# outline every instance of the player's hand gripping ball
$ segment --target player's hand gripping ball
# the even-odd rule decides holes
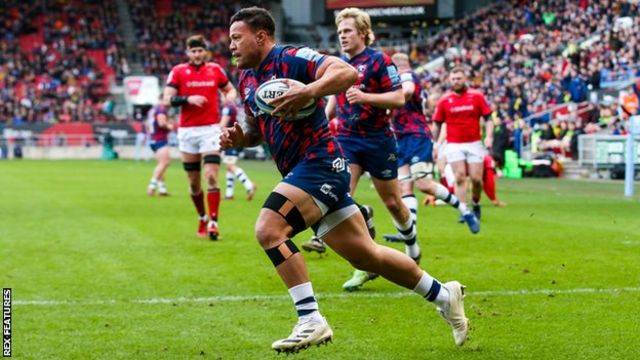
[[[279,78],[268,81],[260,85],[256,91],[255,100],[257,107],[264,112],[270,115],[279,116],[279,114],[273,114],[275,106],[269,104],[271,101],[287,93],[290,89],[290,84],[305,86],[303,83],[292,79]],[[296,113],[294,117],[283,117],[283,120],[293,121],[308,117],[316,111],[316,101],[313,97],[301,108]]]

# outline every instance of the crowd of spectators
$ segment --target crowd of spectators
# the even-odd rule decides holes
[[[89,5],[83,2],[44,0],[27,1],[7,0],[0,3],[0,123],[18,124],[40,122],[108,121],[111,104],[108,94],[108,78],[110,74],[122,75],[121,42],[117,33],[117,15],[112,1]]]
[[[445,67],[424,72],[424,83],[436,99],[445,89],[447,68],[456,65],[464,65],[468,70],[472,84],[484,92],[494,111],[494,117],[499,118],[511,132],[516,143],[521,139],[528,141],[534,131],[543,133],[542,123],[555,119],[548,127],[556,129],[552,140],[547,129],[545,145],[552,145],[563,153],[569,150],[559,145],[567,142],[565,129],[573,128],[614,131],[619,123],[613,122],[596,128],[589,123],[598,122],[598,117],[589,116],[589,109],[569,104],[579,104],[588,100],[588,91],[601,89],[602,85],[624,78],[633,78],[640,75],[638,65],[638,38],[640,34],[640,19],[637,4],[627,1],[548,0],[501,2],[468,16],[423,44],[411,45],[410,58],[417,64],[425,64],[440,57],[445,59]],[[533,116],[549,109],[560,109],[562,116],[552,111]],[[597,109],[599,105],[593,104],[590,110]],[[606,108],[616,107],[616,102]],[[576,117],[576,113],[587,115]]]
[[[162,8],[155,0],[129,1],[130,13],[135,26],[138,41],[137,46],[136,59],[142,63],[145,74],[158,76],[163,84],[166,77],[173,66],[186,60],[185,51],[185,41],[188,36],[195,34],[202,34],[208,41],[213,58],[211,59],[226,68],[233,79],[237,78],[238,69],[231,64],[231,54],[228,48],[229,42],[227,31],[230,17],[237,11],[245,6],[254,5],[267,6],[266,2],[256,1],[239,1],[211,2],[191,1],[168,1],[168,7]]]

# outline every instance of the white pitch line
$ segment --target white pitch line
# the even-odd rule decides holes
[[[236,302],[253,301],[290,301],[290,297],[286,295],[251,295],[243,296],[222,295],[218,296],[185,298],[187,297],[171,298],[158,298],[144,299],[122,300],[110,299],[112,300],[14,300],[11,304],[22,306],[32,305],[39,306],[76,305],[105,305],[128,304],[159,304],[192,303]],[[592,293],[600,293],[609,294],[625,292],[640,292],[640,287],[625,287],[621,288],[600,288],[550,289],[512,290],[479,291],[473,292],[466,292],[466,295],[471,297],[482,296],[517,296],[563,294]],[[398,298],[410,296],[414,296],[414,292],[404,291],[406,292],[384,293],[337,293],[317,294],[318,299],[383,298]]]

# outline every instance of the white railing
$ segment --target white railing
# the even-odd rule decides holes
[[[596,169],[602,169],[611,168],[616,165],[625,163],[626,141],[628,136],[622,135],[580,135],[578,138],[579,166],[587,166]],[[640,136],[635,136],[635,141],[636,165],[640,164]]]

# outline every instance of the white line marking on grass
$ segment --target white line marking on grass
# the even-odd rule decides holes
[[[153,298],[149,299],[117,300],[113,299],[109,300],[14,300],[12,304],[23,306],[27,305],[44,306],[73,305],[102,305],[125,304],[163,304],[186,303],[205,303],[228,302],[263,301],[273,301],[277,300],[286,301],[290,301],[289,295],[247,295],[243,296],[223,295],[219,296],[185,298],[187,297],[171,298]],[[563,294],[592,293],[600,293],[609,294],[625,292],[640,292],[640,287],[624,287],[622,288],[604,288],[600,289],[594,288],[560,289],[502,290],[488,291],[466,292],[466,295],[471,297],[482,296],[517,296]],[[385,293],[367,293],[363,292],[357,293],[337,293],[317,294],[318,299],[338,299],[363,298],[367,299],[374,298],[398,298],[410,296],[414,296],[414,292],[404,291],[405,292]]]

